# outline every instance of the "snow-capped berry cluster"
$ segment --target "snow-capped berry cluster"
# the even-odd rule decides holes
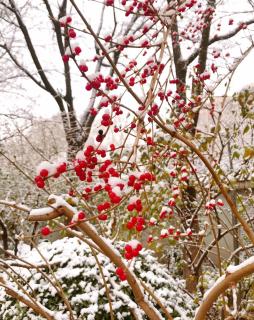
[[[71,23],[72,21],[72,20],[71,16],[64,16],[60,18],[59,21],[61,27],[65,27]]]
[[[176,230],[174,226],[171,225],[168,229],[162,229],[160,232],[160,239],[164,239],[169,237],[173,237],[176,240],[180,239],[178,238],[183,238],[192,236],[192,230],[189,228],[186,229],[186,232],[182,232],[178,229]],[[148,237],[147,241],[151,242],[153,239],[150,238],[150,240]]]
[[[172,217],[174,213],[172,209],[164,206],[161,210],[160,215],[159,213],[159,217],[161,220]]]
[[[142,187],[145,182],[150,182],[155,181],[155,177],[151,172],[147,172],[141,173],[138,172],[130,175],[129,174],[128,182],[128,186],[133,187],[134,190],[139,191]],[[130,211],[132,211],[131,209]]]
[[[208,210],[213,210],[217,207],[215,206],[222,207],[224,206],[224,202],[220,199],[217,200],[217,201],[214,199],[212,199],[206,203],[205,208]]]
[[[127,210],[131,212],[135,210],[138,212],[141,212],[143,208],[142,204],[141,199],[137,198],[139,197],[134,196],[129,199],[129,203],[127,207]],[[136,188],[135,190],[137,190]]]
[[[62,173],[66,172],[67,168],[67,164],[64,162],[56,163],[54,164],[46,161],[42,161],[38,166],[36,172],[37,170],[37,175],[34,179],[34,181],[38,188],[44,188],[45,186],[45,181],[49,176],[53,176],[54,178],[58,178]]]
[[[115,79],[110,76],[105,77],[101,74],[100,73],[97,73],[93,74],[87,75],[88,82],[85,88],[86,88],[87,91],[89,91],[93,89],[97,89],[96,90],[100,89],[102,84],[105,84],[105,89],[109,91],[116,90],[118,87],[118,82],[119,82],[118,78]]]
[[[139,253],[142,249],[143,248],[141,243],[136,240],[130,240],[125,246],[125,251],[124,256],[127,260],[131,260],[132,258],[137,257]]]

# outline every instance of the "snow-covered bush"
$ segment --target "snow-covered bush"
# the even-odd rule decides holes
[[[89,246],[77,238],[64,238],[51,243],[46,241],[41,243],[38,248],[31,251],[27,245],[20,246],[20,257],[32,264],[44,267],[38,268],[24,268],[13,266],[16,274],[12,273],[14,277],[23,287],[35,297],[37,302],[52,310],[56,319],[69,319],[67,310],[63,300],[49,281],[44,277],[43,272],[55,283],[57,279],[70,303],[75,319],[110,319],[109,303],[104,282],[94,255]],[[183,282],[172,277],[166,267],[158,263],[151,251],[143,249],[135,260],[131,262],[130,267],[153,293],[158,297],[174,318],[179,320],[192,319],[194,305],[187,294],[183,292]],[[115,273],[115,266],[103,255],[99,253],[97,258],[102,268],[104,277],[106,281],[114,314],[116,319],[147,319],[144,313],[135,303],[129,286],[126,281],[120,282]],[[0,300],[5,302],[0,307],[0,318],[4,320],[43,319],[35,314],[21,303],[5,295],[2,288],[0,295]],[[1,275],[17,289],[16,283],[5,275]],[[118,243],[114,246],[121,251],[124,243]],[[50,265],[50,269],[45,265],[45,258]]]

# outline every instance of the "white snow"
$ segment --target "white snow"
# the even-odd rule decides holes
[[[45,207],[47,208],[43,208],[33,209],[31,210],[29,215],[31,216],[46,215],[52,212],[54,210],[50,207]]]

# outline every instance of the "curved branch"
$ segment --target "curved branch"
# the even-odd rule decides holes
[[[56,318],[51,315],[49,310],[42,306],[34,304],[30,299],[28,299],[22,294],[18,292],[11,287],[6,284],[2,277],[0,277],[0,286],[2,286],[5,290],[6,294],[19,301],[25,304],[27,307],[32,309],[36,314],[40,315],[48,320],[56,320],[54,319]]]
[[[242,30],[242,26],[240,25],[230,32],[219,36],[217,35],[213,36],[209,41],[209,46],[214,43],[220,41],[226,40],[230,38],[231,38],[237,34]],[[199,54],[200,50],[200,47],[190,55],[186,60],[187,65],[188,65],[196,59]],[[249,21],[244,22],[244,24],[249,25],[254,23],[254,19],[250,19]]]
[[[232,212],[241,224],[248,237],[252,243],[253,245],[254,243],[254,233],[252,229],[250,227],[247,222],[241,215],[238,211],[236,206],[234,202],[220,179],[209,161],[191,141],[174,130],[174,128],[171,128],[164,124],[160,122],[157,118],[153,118],[154,120],[158,125],[160,127],[174,138],[175,138],[180,141],[181,141],[193,151],[200,159],[204,164],[210,173],[212,177],[217,185],[228,204]]]
[[[161,318],[155,308],[146,300],[142,291],[139,285],[136,277],[129,269],[122,260],[121,256],[116,253],[113,247],[99,235],[95,229],[87,222],[79,222],[77,226],[90,238],[115,265],[123,269],[126,275],[127,280],[133,292],[135,298],[135,302],[140,306],[148,317],[152,320],[160,320]],[[60,197],[55,196],[51,195],[48,202],[51,206],[51,214],[49,213],[49,209],[48,207],[46,215],[34,214],[32,210],[27,220],[34,221],[44,221],[50,218],[57,217],[63,214],[68,218],[72,220],[75,213],[75,209],[73,208],[66,202]]]
[[[23,72],[33,81],[40,87],[44,90],[47,91],[48,91],[44,85],[39,81],[23,66],[22,66],[14,56],[6,45],[0,45],[0,47],[4,49],[7,53],[13,62],[18,68],[19,69]]]
[[[239,265],[235,267],[228,268],[226,274],[222,276],[216,281],[214,285],[205,295],[204,299],[202,303],[198,309],[194,320],[202,320],[206,319],[206,316],[213,303],[214,303],[221,294],[231,286],[240,281],[241,279],[254,273],[254,257],[251,257]]]

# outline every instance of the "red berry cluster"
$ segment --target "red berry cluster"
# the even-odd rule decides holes
[[[106,113],[102,115],[101,125],[107,127],[113,124],[112,119],[111,121],[111,116],[107,113]]]
[[[145,219],[141,216],[136,217],[134,216],[132,217],[131,218],[129,222],[128,220],[127,226],[126,224],[127,229],[131,230],[132,229],[135,227],[136,231],[141,232],[144,228],[145,223]]]
[[[137,199],[133,201],[129,204],[128,203],[127,210],[131,212],[135,210],[138,212],[141,212],[143,208],[142,203],[140,199]]]
[[[100,74],[96,76],[89,79],[89,83],[87,83],[86,88],[87,91],[89,91],[93,89],[94,89],[98,90],[101,86],[101,85],[104,81],[104,79],[102,75]]]
[[[124,268],[118,267],[116,270],[116,274],[119,278],[121,281],[125,281],[127,279],[126,274],[123,269]]]
[[[83,63],[80,63],[79,68],[81,72],[87,72],[88,71],[88,67],[85,62],[81,62]]]
[[[65,27],[71,23],[72,22],[72,18],[69,16],[63,16],[65,17],[61,17],[59,20],[60,25],[61,27]]]
[[[48,178],[49,174],[49,170],[45,169],[41,169],[39,173],[34,179],[34,181],[38,188],[44,188],[45,186],[45,180]],[[65,162],[63,163],[62,163],[55,168],[53,173],[52,174],[54,178],[58,178],[62,173],[66,172],[67,168],[67,164]]]
[[[105,77],[104,78],[102,74],[96,74],[98,75],[88,76],[89,83],[87,83],[86,88],[87,91],[89,91],[93,89],[97,89],[96,90],[100,89],[102,84],[105,83],[105,86],[108,91],[112,91],[118,88],[118,84],[119,80],[118,78],[115,79],[110,76]],[[101,94],[100,92],[99,96]]]
[[[110,185],[107,184],[104,189],[108,193],[108,197],[109,197],[112,204],[116,204],[120,203],[120,202],[122,199],[122,197],[116,194]],[[120,190],[122,190],[124,186],[123,184],[117,184],[117,186],[118,186]]]
[[[151,173],[149,172],[145,172],[147,173],[143,173],[138,177],[134,175],[130,175],[128,179],[128,186],[133,187],[134,190],[139,191],[142,187],[143,184],[147,181],[155,181],[155,176]],[[131,209],[130,211],[132,211]]]
[[[173,213],[174,213],[172,209],[169,209],[163,208],[161,212],[160,213],[159,218],[162,220],[166,218],[168,218],[172,217]]]
[[[224,206],[224,202],[220,199],[217,200],[217,201],[214,199],[212,199],[206,203],[205,208],[208,210],[213,210],[217,207],[216,206],[222,207]]]
[[[136,245],[128,244],[125,246],[125,250],[124,257],[128,260],[134,259],[133,258],[138,256],[139,253],[142,249],[142,245],[139,243],[135,243],[135,244]]]

